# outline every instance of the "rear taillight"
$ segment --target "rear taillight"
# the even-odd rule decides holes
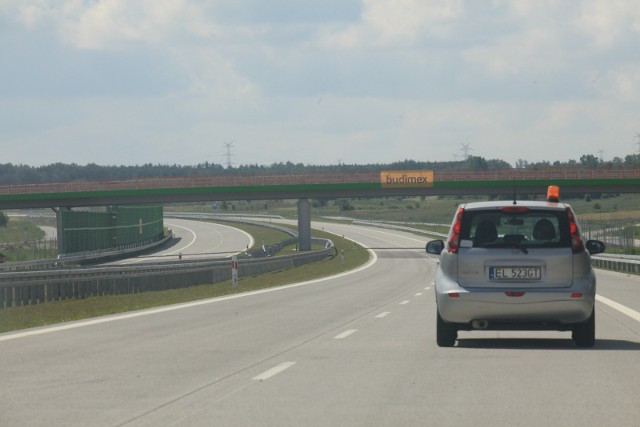
[[[584,246],[575,217],[572,210],[570,208],[566,208],[567,215],[569,223],[570,234],[571,238],[572,250],[573,253],[579,253],[584,250]]]
[[[505,294],[510,297],[520,297],[525,295],[525,292],[521,291],[509,291],[505,292]]]
[[[464,208],[460,207],[457,212],[450,232],[447,240],[448,250],[451,253],[457,254],[458,253],[462,220],[464,212]]]

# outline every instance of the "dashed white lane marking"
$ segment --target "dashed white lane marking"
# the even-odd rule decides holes
[[[333,338],[337,339],[343,339],[351,335],[357,331],[358,330],[353,329],[351,330],[347,330],[338,335]]]
[[[375,317],[378,318],[383,318],[390,314],[390,312],[383,312],[379,314]]]
[[[411,301],[407,300],[405,300],[399,303],[401,305],[405,305],[409,303]]]
[[[420,292],[418,293],[416,293],[415,296],[420,296],[424,294]]]
[[[259,381],[263,381],[268,379],[274,376],[291,367],[297,363],[292,361],[290,362],[285,362],[272,368],[253,378],[251,380]]]
[[[634,310],[616,302],[596,294],[596,300],[609,306],[615,309],[637,321],[640,322],[640,312]]]

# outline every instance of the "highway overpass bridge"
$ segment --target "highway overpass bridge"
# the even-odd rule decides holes
[[[290,174],[286,175],[232,175],[144,178],[121,180],[83,180],[53,183],[0,185],[0,210],[32,208],[63,208],[151,203],[167,203],[209,201],[300,199],[298,210],[301,241],[310,241],[310,198],[320,198],[455,195],[489,195],[512,194],[545,194],[548,185],[559,185],[563,194],[606,193],[640,193],[640,169],[584,169],[578,168],[502,169],[414,171],[406,170],[353,173]],[[301,244],[302,250],[308,245]]]
[[[553,168],[549,169],[516,169],[413,171],[385,171],[366,173],[338,173],[271,175],[233,175],[143,178],[123,180],[86,180],[52,183],[0,185],[0,210],[32,208],[95,206],[148,203],[169,203],[203,201],[262,200],[326,198],[449,195],[484,195],[513,194],[514,190],[521,194],[545,194],[548,185],[559,185],[565,194],[574,193],[640,193],[640,168],[633,169],[591,170],[587,169]]]

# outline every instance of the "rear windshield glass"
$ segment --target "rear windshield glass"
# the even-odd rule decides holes
[[[466,211],[463,217],[461,233],[461,240],[465,240],[475,247],[505,247],[521,245],[528,248],[543,247],[571,247],[571,242],[568,222],[565,211],[533,210],[522,213],[509,213],[496,210],[487,211]]]

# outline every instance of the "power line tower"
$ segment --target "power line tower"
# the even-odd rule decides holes
[[[233,165],[232,159],[233,155],[232,151],[233,147],[233,141],[231,142],[226,142],[224,143],[225,149],[225,153],[227,168],[231,168]]]
[[[470,152],[474,150],[471,148],[470,147],[470,143],[464,143],[462,144],[461,145],[461,153],[463,160],[468,160],[470,156]]]

